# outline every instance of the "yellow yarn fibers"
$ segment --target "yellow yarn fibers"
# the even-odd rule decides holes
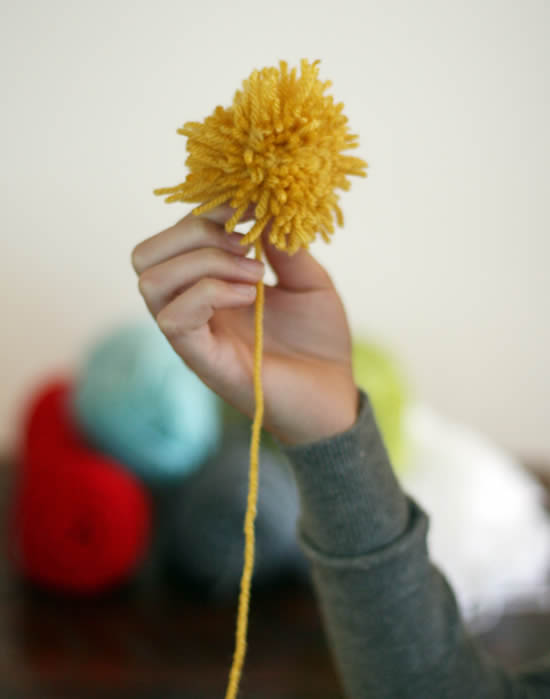
[[[166,203],[181,201],[202,203],[192,211],[197,216],[226,203],[236,210],[225,224],[226,233],[231,233],[251,203],[255,203],[255,223],[241,241],[242,245],[254,244],[257,260],[262,258],[261,234],[270,223],[269,242],[293,256],[301,247],[307,249],[318,232],[327,243],[334,230],[332,219],[333,211],[339,226],[343,226],[343,217],[334,188],[350,189],[349,175],[366,176],[367,163],[359,158],[343,155],[341,151],[358,147],[357,136],[348,132],[342,103],[334,104],[333,97],[322,94],[332,83],[318,80],[318,59],[311,64],[302,58],[300,77],[294,67],[289,73],[287,63],[281,60],[278,66],[254,70],[235,94],[231,108],[218,107],[202,122],[186,122],[177,132],[188,137],[186,164],[190,171],[184,182],[176,186],[153,190],[156,195],[167,194]],[[245,521],[245,560],[240,592],[235,651],[225,699],[235,699],[246,650],[246,635],[251,582],[254,560],[254,527],[258,490],[258,461],[260,433],[263,418],[262,363],[264,288],[262,280],[257,285],[255,317],[254,387],[256,404],[251,438],[248,504]]]

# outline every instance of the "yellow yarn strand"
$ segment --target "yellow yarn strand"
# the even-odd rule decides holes
[[[262,368],[264,289],[263,281],[258,281],[257,286],[257,294],[255,308],[255,336],[254,369],[255,412],[252,430],[250,453],[249,488],[247,509],[244,526],[245,540],[244,568],[241,580],[236,637],[236,647],[225,699],[235,699],[237,692],[245,656],[251,579],[253,574],[255,542],[254,521],[256,516],[259,479],[259,454],[260,438],[264,407],[261,370]],[[262,247],[260,238],[255,243],[256,260],[262,260]]]
[[[244,246],[254,244],[257,260],[262,258],[262,232],[270,225],[269,242],[290,255],[308,246],[319,234],[328,244],[334,231],[333,212],[339,226],[343,226],[343,217],[334,188],[348,190],[351,185],[346,175],[367,177],[365,160],[341,154],[345,150],[358,147],[357,136],[349,133],[342,103],[335,104],[332,97],[322,94],[332,83],[318,79],[318,60],[311,63],[301,58],[301,76],[282,59],[278,66],[254,70],[234,96],[233,103],[229,108],[219,106],[202,122],[188,121],[176,132],[188,137],[186,166],[190,169],[185,181],[177,185],[153,190],[154,195],[167,195],[165,202],[185,201],[198,203],[191,213],[199,215],[227,203],[236,211],[225,224],[225,231],[230,234],[252,202],[255,206],[255,223],[241,241]],[[244,565],[239,601],[235,652],[225,699],[235,699],[246,652],[246,638],[251,581],[254,563],[254,525],[258,492],[258,462],[260,435],[263,418],[263,394],[261,378],[263,334],[264,287],[261,281],[257,284],[255,315],[254,386],[256,406],[251,438],[248,506],[244,525],[245,539]]]

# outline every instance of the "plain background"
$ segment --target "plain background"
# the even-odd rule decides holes
[[[352,178],[352,190],[340,193],[345,222],[328,246],[320,239],[311,250],[332,274],[346,305],[353,330],[385,344],[398,357],[417,395],[449,417],[466,422],[525,459],[550,462],[549,128],[550,6],[547,0],[375,1],[371,0],[247,2],[238,1],[72,2],[3,2],[0,35],[2,101],[1,120],[1,291],[3,306],[0,352],[0,449],[13,447],[20,404],[38,380],[53,371],[76,367],[86,346],[111,325],[146,312],[129,259],[136,243],[173,224],[192,208],[186,204],[167,204],[151,190],[185,180],[185,138],[175,132],[187,120],[203,120],[219,104],[230,106],[235,91],[254,68],[278,64],[279,58],[298,66],[300,58],[321,59],[320,78],[334,82],[328,92],[344,104],[352,133],[359,133],[360,149],[348,152],[369,161],[369,178]]]

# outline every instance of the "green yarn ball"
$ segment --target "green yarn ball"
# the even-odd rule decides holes
[[[367,393],[371,402],[377,422],[395,472],[399,475],[405,472],[409,454],[409,447],[404,425],[405,411],[411,399],[411,392],[407,381],[395,356],[381,345],[362,337],[354,337],[352,345],[352,358],[354,377],[357,386]]]

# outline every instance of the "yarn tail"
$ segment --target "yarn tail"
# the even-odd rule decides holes
[[[254,528],[258,491],[258,470],[260,435],[264,408],[261,376],[263,343],[263,325],[264,291],[263,281],[258,281],[257,286],[257,293],[255,309],[255,342],[254,365],[254,384],[256,405],[251,437],[248,503],[244,526],[245,540],[245,560],[240,592],[236,637],[236,647],[225,699],[235,699],[237,692],[246,651],[246,639],[250,593],[250,587],[253,570],[255,541]],[[262,260],[261,236],[255,242],[256,259]]]

